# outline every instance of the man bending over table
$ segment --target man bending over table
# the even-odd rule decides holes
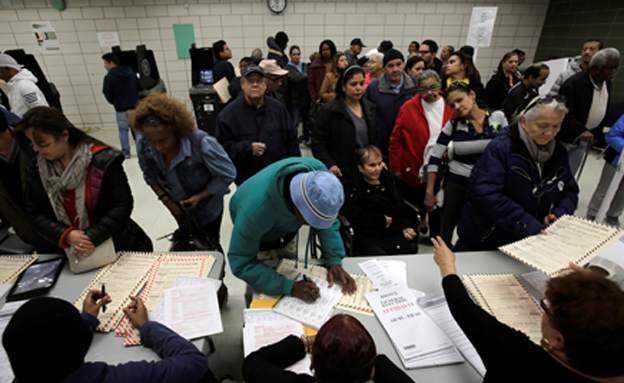
[[[92,332],[100,323],[97,316],[101,307],[111,301],[110,297],[96,290],[91,290],[84,302],[82,315],[71,303],[60,299],[47,297],[32,299],[20,307],[12,317],[4,332],[2,340],[17,382],[21,383],[34,382],[90,383],[101,382],[127,382],[131,383],[152,382],[200,382],[211,377],[207,382],[215,380],[208,368],[207,357],[192,344],[161,324],[149,321],[147,311],[139,297],[130,297],[135,301],[123,309],[134,326],[140,331],[142,344],[153,349],[163,360],[155,362],[142,361],[125,363],[115,366],[109,365],[104,362],[84,362],[93,338]]]
[[[258,291],[272,295],[291,295],[306,301],[315,301],[319,296],[318,287],[311,281],[304,280],[297,282],[287,279],[262,261],[285,257],[296,258],[296,248],[288,246],[288,242],[295,242],[294,238],[301,225],[308,224],[318,235],[328,269],[328,279],[331,284],[338,282],[346,293],[353,293],[356,288],[354,280],[342,269],[341,260],[346,254],[339,233],[339,221],[335,218],[344,201],[344,191],[340,182],[319,160],[299,157],[281,160],[267,167],[243,183],[231,199],[230,206],[230,214],[234,225],[228,255],[233,274],[242,279]],[[270,254],[265,250],[275,250],[277,247],[280,251]]]

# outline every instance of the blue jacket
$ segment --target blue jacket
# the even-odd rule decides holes
[[[134,109],[139,100],[139,91],[143,89],[142,83],[131,68],[126,66],[116,66],[111,69],[104,78],[103,87],[103,92],[108,102],[114,105],[116,111],[125,111]]]
[[[618,162],[623,149],[624,149],[624,115],[618,119],[618,121],[614,124],[606,135],[606,140],[607,144],[611,146],[617,153],[614,159],[610,161],[610,165],[617,166]]]
[[[248,104],[245,97],[241,97],[229,103],[217,117],[217,126],[215,135],[235,165],[238,173],[234,182],[239,185],[265,167],[279,160],[290,157],[297,157],[301,156],[296,130],[286,108],[274,98],[264,96],[264,103],[259,109]],[[259,157],[252,155],[252,142],[262,142],[267,146],[263,155]]]
[[[377,119],[377,125],[379,134],[381,149],[386,159],[389,157],[389,151],[390,137],[393,130],[398,113],[403,104],[408,101],[418,93],[417,80],[413,77],[403,73],[403,86],[397,95],[390,85],[385,74],[378,79],[370,83],[365,92],[364,98],[376,105]]]
[[[297,231],[302,225],[294,214],[289,201],[283,195],[284,179],[288,174],[307,172],[327,169],[323,163],[315,159],[307,158],[290,158],[275,163],[262,170],[239,187],[230,202],[230,215],[234,225],[228,253],[228,257],[233,274],[242,279],[257,290],[271,295],[290,294],[295,281],[287,279],[259,260],[257,256],[261,242],[271,242]],[[340,264],[345,252],[339,233],[339,223],[337,219],[332,227],[326,229],[316,230],[326,259],[326,265]]]
[[[538,170],[525,145],[519,137],[518,125],[505,129],[490,143],[481,157],[474,167],[468,182],[468,201],[463,209],[458,226],[458,233],[461,243],[470,250],[480,250],[493,249],[538,233],[544,229],[544,218],[551,213],[559,217],[565,214],[573,214],[577,206],[579,189],[569,168],[567,150],[557,141],[554,153],[544,166],[541,178]]]
[[[70,375],[63,379],[60,383],[132,383],[199,382],[208,369],[207,357],[195,346],[166,327],[156,322],[148,321],[143,326],[141,330],[141,341],[143,346],[152,348],[163,360],[155,362],[141,361],[130,362],[113,366],[103,362],[86,362]],[[83,313],[83,318],[92,331],[99,323],[98,319],[87,313]]]
[[[222,147],[215,138],[200,130],[195,130],[188,136],[180,139],[180,149],[178,154],[172,161],[167,172],[162,155],[152,148],[145,138],[137,135],[137,149],[139,160],[139,164],[143,172],[144,178],[148,185],[158,184],[174,201],[179,202],[201,192],[205,189],[213,195],[201,201],[196,208],[197,215],[194,224],[200,228],[216,220],[223,209],[223,196],[230,191],[228,187],[236,176],[236,170],[230,159]]]

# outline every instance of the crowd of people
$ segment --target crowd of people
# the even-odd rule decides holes
[[[443,285],[453,314],[477,349],[494,381],[527,364],[543,366],[546,376],[564,376],[575,382],[623,375],[621,368],[603,368],[603,359],[615,361],[622,353],[621,321],[617,330],[589,329],[593,316],[570,324],[570,313],[578,313],[575,285],[591,286],[622,302],[622,290],[581,270],[549,282],[545,303],[543,349],[528,346],[524,339],[469,302],[454,269],[453,238],[455,251],[488,250],[542,232],[564,214],[575,214],[579,191],[575,177],[589,148],[603,140],[603,129],[612,90],[611,80],[620,63],[620,52],[593,38],[584,43],[581,56],[572,59],[547,96],[538,96],[551,71],[547,65],[538,62],[520,70],[525,53],[517,49],[504,54],[494,74],[480,73],[473,60],[472,46],[440,48],[434,40],[412,41],[405,55],[387,39],[360,57],[365,43],[358,37],[342,52],[327,38],[306,64],[299,46],[288,46],[289,36],[282,31],[267,39],[268,58],[262,59],[262,50],[240,60],[240,77],[229,61],[233,55],[224,39],[214,43],[214,80],[228,79],[233,98],[219,107],[215,137],[196,129],[193,117],[181,102],[163,93],[151,93],[140,101],[134,96],[139,87],[132,77],[132,97],[116,97],[112,89],[128,85],[128,76],[113,53],[102,56],[108,73],[102,90],[117,112],[121,152],[79,130],[58,110],[41,104],[42,95],[31,85],[16,82],[29,76],[9,55],[0,55],[0,77],[7,81],[13,114],[5,109],[0,117],[3,215],[24,240],[42,252],[63,251],[77,258],[88,257],[108,240],[116,251],[152,251],[152,241],[132,218],[133,196],[121,162],[131,157],[127,126],[136,134],[136,151],[144,179],[179,224],[207,249],[221,251],[220,234],[225,195],[236,185],[229,209],[233,230],[227,253],[232,273],[249,285],[248,293],[287,294],[309,302],[319,298],[318,286],[310,280],[292,281],[277,273],[266,261],[296,257],[297,233],[302,225],[313,227],[327,264],[329,284],[338,283],[346,294],[355,292],[355,282],[340,264],[346,250],[339,231],[339,214],[354,227],[353,255],[416,254],[419,234],[429,234],[444,279]],[[374,342],[364,327],[351,316],[337,316],[325,324],[314,340],[290,338],[249,355],[243,367],[246,381],[314,381],[284,372],[282,368],[311,351],[317,381],[412,381],[384,356],[376,354]],[[15,318],[41,316],[40,308],[60,312],[76,323],[84,322],[81,359],[87,351],[99,308],[109,297],[93,292],[85,303],[83,317],[53,299],[35,301],[19,310]],[[586,216],[595,218],[624,146],[624,116],[606,135],[611,151]],[[149,320],[139,298],[125,311],[137,328],[145,327],[145,342],[165,354],[164,337],[184,349],[184,342]],[[12,323],[2,339],[19,381],[37,381],[37,372],[20,367],[24,355],[15,342],[25,325]],[[58,375],[74,382],[99,366],[74,362]],[[607,211],[607,223],[618,227],[624,204],[624,186]],[[210,379],[206,364],[197,360],[188,381]],[[599,316],[609,304],[589,297],[581,301]],[[313,158],[301,158],[300,143],[311,146]],[[336,356],[336,340],[354,339]],[[178,364],[158,367],[172,374],[181,374]],[[135,380],[135,374],[121,368],[114,372]],[[502,353],[511,344],[525,351]],[[619,341],[605,341],[605,333],[614,333]],[[153,366],[141,366],[145,374],[154,374]],[[481,330],[487,321],[494,330]],[[579,340],[586,332],[592,341]],[[621,304],[616,317],[622,319]],[[280,356],[289,354],[288,364]]]

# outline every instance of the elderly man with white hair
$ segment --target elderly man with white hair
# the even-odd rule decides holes
[[[559,91],[559,95],[564,97],[569,112],[564,119],[559,137],[570,153],[570,167],[574,175],[580,167],[584,152],[590,146],[603,137],[603,121],[609,104],[612,86],[611,79],[619,67],[620,59],[620,52],[614,48],[606,48],[594,54],[587,69],[571,77],[564,83]]]

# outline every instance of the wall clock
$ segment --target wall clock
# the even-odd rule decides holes
[[[281,14],[285,9],[287,5],[287,0],[267,0],[267,4],[269,8],[273,13],[277,14]]]

